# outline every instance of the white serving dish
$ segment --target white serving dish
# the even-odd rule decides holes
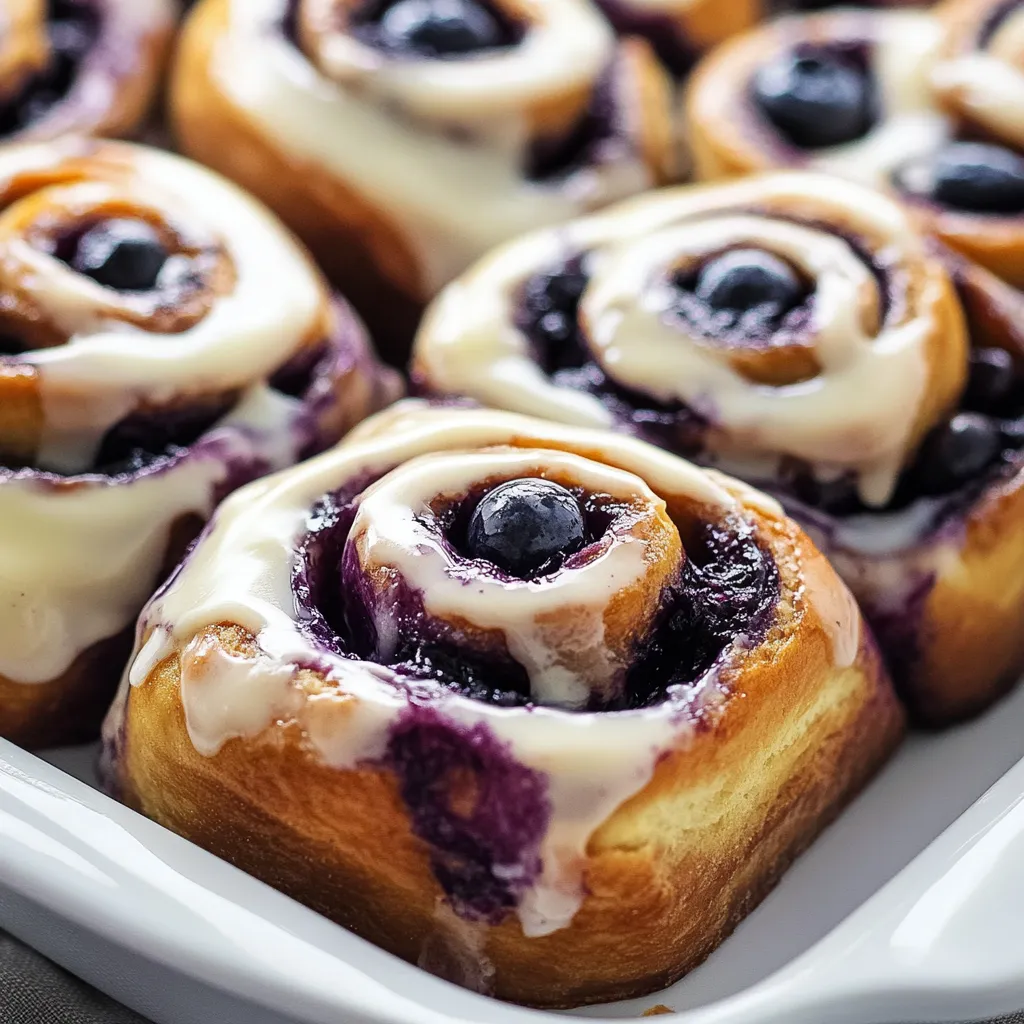
[[[689,1024],[892,1024],[899,1021],[976,1020],[1024,1008],[1024,692],[1023,687],[982,719],[941,735],[912,737],[872,786],[792,869],[775,892],[702,967],[666,992],[640,1000],[574,1011],[585,1018],[629,1021],[660,1002],[682,1013],[659,1019]],[[94,790],[92,749],[56,750],[44,761],[0,741],[0,925],[106,992],[162,1024],[542,1024],[565,1015],[525,1010],[460,990],[394,958]]]

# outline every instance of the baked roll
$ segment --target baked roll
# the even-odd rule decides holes
[[[3,29],[0,41],[0,142],[52,139],[70,133],[110,136],[132,135],[141,128],[155,98],[177,15],[175,0],[1,0],[0,13]]]
[[[997,0],[951,0],[936,9],[946,36],[931,77],[937,99],[952,121],[950,143],[902,163],[894,179],[904,198],[923,216],[926,226],[950,245],[1018,287],[1024,286],[1024,4]]]
[[[388,399],[395,382],[375,364],[354,314],[330,293],[306,254],[266,210],[214,174],[172,155],[123,144],[73,140],[0,149],[0,515],[0,735],[33,747],[94,737],[130,650],[133,620],[165,570],[176,562],[220,497],[236,486],[335,442],[347,427]]]
[[[558,222],[667,180],[676,172],[669,82],[646,41],[635,37],[618,43],[608,23],[588,0],[549,0],[542,7],[513,0],[405,0],[391,5],[333,0],[206,0],[196,8],[185,30],[172,86],[172,116],[181,143],[190,154],[234,178],[268,203],[304,239],[335,282],[349,294],[392,360],[405,358],[421,307],[440,287],[493,245],[529,228]]]
[[[371,419],[332,452],[230,498],[171,582],[143,613],[129,675],[105,729],[108,779],[130,805],[413,963],[499,998],[540,1006],[568,1006],[638,995],[668,984],[701,961],[769,890],[781,872],[874,771],[901,735],[901,711],[855,604],[826,561],[771,499],[633,439],[496,412],[408,402]]]
[[[979,268],[939,253],[897,201],[853,183],[807,172],[780,172],[733,183],[664,191],[553,231],[538,232],[498,249],[443,292],[426,316],[415,350],[414,379],[427,394],[468,396],[482,403],[577,424],[628,432],[751,481],[779,497],[840,570],[872,623],[903,695],[919,720],[941,725],[989,705],[1024,669],[1024,535],[1021,531],[1024,392],[1021,295]]]
[[[753,26],[762,14],[763,0],[648,0],[595,0],[620,35],[638,35],[648,40],[664,65],[675,78],[681,78],[690,70],[701,55],[722,41]]]
[[[935,104],[929,77],[943,36],[938,21],[924,11],[855,9],[784,17],[735,37],[712,52],[694,71],[685,103],[696,176],[708,180],[784,168],[825,170],[876,186],[888,186],[893,173],[905,164],[940,147],[949,135],[949,124]]]

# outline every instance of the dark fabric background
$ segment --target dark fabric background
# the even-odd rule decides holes
[[[0,932],[0,1024],[147,1024],[142,1018],[80,982],[61,969]],[[983,1024],[1024,1024],[1024,1010],[1016,1014]]]
[[[121,1007],[0,931],[0,1024],[146,1024],[141,1017]]]

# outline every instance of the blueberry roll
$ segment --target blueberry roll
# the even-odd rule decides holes
[[[922,215],[925,225],[948,244],[1018,287],[1024,286],[1024,4],[1002,0],[952,0],[936,9],[946,36],[931,77],[936,97],[952,121],[950,142],[902,163],[893,178],[903,197]]]
[[[175,577],[143,612],[132,666],[105,728],[107,779],[129,804],[393,952],[439,975],[500,998],[551,1007],[607,1001],[661,988],[700,962],[766,893],[785,867],[869,777],[900,737],[902,713],[851,596],[808,539],[771,498],[633,439],[488,410],[434,407],[410,400],[368,421],[332,452],[230,498]]]
[[[635,435],[743,478],[775,494],[834,561],[872,622],[907,701],[919,719],[938,724],[971,714],[991,702],[1024,667],[1024,544],[1014,524],[1024,512],[1020,470],[1022,458],[1021,295],[985,271],[936,248],[898,201],[851,182],[805,172],[781,172],[731,183],[663,191],[557,229],[537,232],[499,249],[442,292],[426,317],[414,353],[414,378],[422,391]]]
[[[939,22],[920,10],[850,10],[784,17],[743,34],[717,48],[701,62],[690,81],[686,110],[697,177],[708,180],[784,168],[824,170],[876,186],[887,185],[894,171],[903,164],[942,145],[950,132],[947,121],[935,104],[929,77],[942,38]]]
[[[621,35],[639,35],[649,41],[663,64],[675,78],[681,78],[690,71],[701,55],[722,41],[749,28],[757,22],[762,11],[762,0],[595,0]]]
[[[507,0],[206,0],[196,7],[185,32],[172,88],[173,121],[187,152],[234,178],[270,204],[304,240],[336,283],[350,295],[391,358],[404,359],[421,307],[440,287],[491,246],[529,228],[558,222],[661,183],[676,172],[669,81],[645,39],[617,40],[610,25],[589,0],[550,0],[543,5]]]
[[[268,212],[224,180],[180,158],[124,144],[74,139],[12,146],[0,152],[0,520],[5,524],[0,551],[0,735],[33,747],[84,738],[96,729],[130,649],[132,626],[143,603],[224,494],[242,483],[323,448],[387,398],[394,381],[376,366],[355,316],[329,291],[303,250]]]
[[[0,141],[49,140],[68,133],[110,136],[133,135],[142,127],[156,93],[175,22],[175,0],[1,0],[0,5]]]

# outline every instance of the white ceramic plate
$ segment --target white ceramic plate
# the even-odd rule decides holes
[[[577,1011],[583,1018],[629,1021],[660,1002],[682,1013],[654,1019],[695,1024],[862,1024],[979,1019],[1024,1008],[1024,761],[1024,687],[980,720],[942,735],[913,737],[870,788],[792,869],[775,892],[703,966],[673,988],[642,1000]],[[118,999],[163,1024],[542,1024],[565,1016],[513,1007],[458,989],[392,957],[95,791],[92,749],[62,749],[41,760],[0,741],[0,925]]]

